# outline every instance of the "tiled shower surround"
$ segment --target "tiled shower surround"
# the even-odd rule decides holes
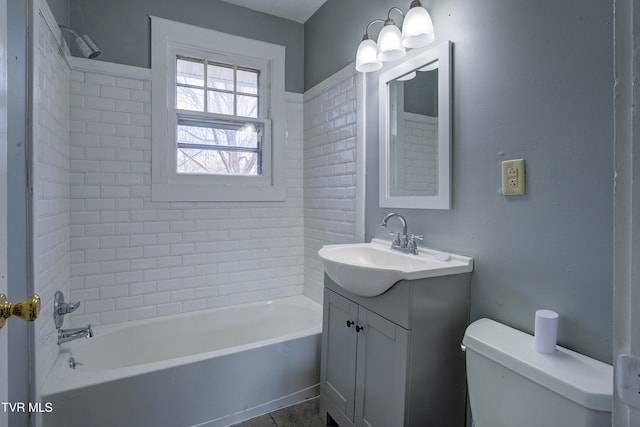
[[[150,80],[119,76],[117,66],[110,66],[111,73],[73,70],[71,83],[71,299],[83,301],[80,312],[72,316],[73,323],[98,325],[159,316],[302,293],[304,284],[302,147],[302,95],[287,94],[287,137],[286,141],[287,193],[285,202],[192,203],[151,201]]]
[[[316,252],[325,244],[344,243],[354,242],[356,238],[356,196],[357,118],[356,114],[357,100],[357,76],[353,74],[337,81],[320,90],[312,90],[305,94],[304,115],[304,209],[305,231],[304,235],[305,253],[305,293],[318,301],[322,299],[323,285],[323,269]]]
[[[45,13],[48,23],[42,22],[40,36],[35,43],[34,78],[34,289],[42,297],[43,307],[35,339],[36,367],[36,396],[58,353],[52,315],[54,291],[62,290],[69,301],[82,301],[81,307],[65,319],[64,328],[88,325],[96,326],[304,293],[320,303],[322,299],[322,269],[316,253],[322,244],[349,242],[355,239],[356,114],[356,77],[351,73],[303,95],[286,93],[286,200],[282,202],[155,202],[151,200],[151,72],[147,69],[76,58],[60,53],[56,36],[48,28],[58,28],[49,12]]]
[[[34,43],[33,64],[34,70],[33,75],[34,95],[33,106],[33,188],[32,205],[33,227],[32,237],[33,245],[33,276],[34,292],[40,296],[42,306],[38,321],[34,322],[35,376],[41,380],[35,383],[36,394],[58,353],[57,348],[56,331],[53,321],[53,298],[57,290],[69,291],[70,265],[69,243],[70,236],[69,217],[70,213],[69,198],[69,79],[70,73],[68,53],[58,48],[57,35],[49,28],[57,28],[48,25],[45,16],[52,19],[48,14],[35,15],[34,30],[36,35]]]

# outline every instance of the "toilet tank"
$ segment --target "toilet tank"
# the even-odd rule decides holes
[[[475,427],[582,427],[611,426],[613,383],[613,370],[612,366],[559,346],[554,354],[544,354],[534,351],[534,340],[532,336],[489,319],[479,319],[467,328],[463,341],[466,351],[467,372],[470,404]]]

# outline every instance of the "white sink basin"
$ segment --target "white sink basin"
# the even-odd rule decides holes
[[[473,258],[440,252],[424,248],[419,248],[419,255],[412,255],[390,249],[390,242],[374,238],[370,243],[365,243],[326,245],[318,251],[325,271],[334,282],[351,293],[362,296],[370,297],[382,294],[400,280],[411,280],[469,272],[473,271]]]

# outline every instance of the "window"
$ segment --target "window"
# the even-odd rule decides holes
[[[264,126],[262,122],[250,119],[260,117],[259,70],[242,68],[234,64],[217,63],[195,58],[177,57],[176,90],[177,126],[177,173],[190,174],[246,175],[251,176],[262,175],[262,137],[264,133]],[[203,114],[193,116],[192,110]]]
[[[284,154],[284,51],[283,47],[178,23],[154,17],[152,21],[152,72],[153,76],[152,97],[152,200],[201,201],[284,200],[283,169],[281,158]]]

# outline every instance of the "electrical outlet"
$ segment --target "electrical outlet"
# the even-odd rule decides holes
[[[524,159],[506,160],[502,162],[502,195],[525,195],[525,166]]]
[[[618,394],[623,402],[632,407],[640,409],[640,358],[627,354],[623,354],[618,357],[616,369],[616,383]]]

